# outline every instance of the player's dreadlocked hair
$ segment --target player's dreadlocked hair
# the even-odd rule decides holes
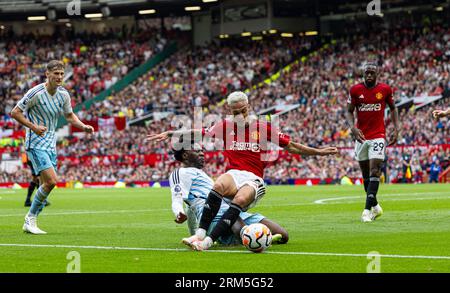
[[[182,162],[183,160],[182,156],[183,154],[186,150],[190,150],[193,148],[194,144],[194,140],[192,138],[189,145],[186,145],[183,140],[183,136],[180,136],[178,140],[172,144],[171,151],[170,153],[173,154],[174,157],[176,161]]]

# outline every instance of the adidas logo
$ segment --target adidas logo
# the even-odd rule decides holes
[[[224,219],[224,221],[229,227],[231,223],[232,222],[228,219]]]
[[[361,94],[359,97],[360,99],[364,99],[364,95]]]

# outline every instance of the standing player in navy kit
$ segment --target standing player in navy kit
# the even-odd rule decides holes
[[[382,215],[383,211],[376,198],[379,185],[382,165],[385,158],[385,154],[386,146],[394,145],[397,141],[399,125],[398,120],[398,112],[393,99],[393,91],[389,85],[382,83],[377,83],[378,68],[376,64],[369,62],[364,65],[364,82],[355,85],[350,89],[350,93],[348,101],[348,110],[346,113],[347,124],[351,127],[352,136],[356,140],[355,149],[355,156],[359,163],[363,176],[366,195],[366,203],[361,219],[364,222],[370,222]],[[391,113],[391,119],[394,125],[394,130],[387,145],[384,116],[386,104],[389,106]],[[354,114],[356,108],[357,121],[355,125]]]

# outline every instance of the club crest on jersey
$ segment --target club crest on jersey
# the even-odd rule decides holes
[[[253,131],[251,135],[252,139],[257,140],[258,140],[260,136],[258,131]]]
[[[383,98],[383,94],[380,92],[379,91],[376,95],[376,97],[379,101],[380,100]]]

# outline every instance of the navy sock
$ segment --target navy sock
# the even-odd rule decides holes
[[[32,195],[34,191],[37,186],[37,184],[33,181],[31,181],[28,188],[27,194],[26,201],[30,201]]]
[[[367,195],[368,185],[369,187],[370,178],[363,178],[364,188],[364,189]]]
[[[368,184],[366,202],[365,209],[371,210],[371,207],[378,205],[377,198],[376,198],[379,186],[380,179],[377,177],[370,177],[369,186]]]
[[[217,214],[221,205],[223,196],[219,193],[213,189],[212,189],[209,194],[207,198],[203,209],[202,216],[200,220],[199,227],[203,229],[207,232],[212,221]]]
[[[214,242],[215,241],[221,236],[228,232],[236,221],[242,211],[242,208],[237,205],[233,203],[230,203],[230,206],[228,210],[224,213],[222,217],[209,236],[213,241]]]

